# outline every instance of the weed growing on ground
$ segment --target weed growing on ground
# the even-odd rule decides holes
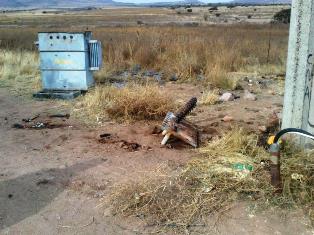
[[[217,89],[213,89],[215,90],[210,90],[206,92],[204,92],[200,99],[199,103],[203,105],[212,105],[216,104],[219,100],[219,90]]]
[[[147,223],[170,228],[185,229],[214,212],[218,212],[238,200],[248,200],[264,207],[282,207],[303,208],[307,210],[310,216],[313,216],[314,202],[313,198],[314,192],[313,185],[314,181],[313,172],[314,161],[313,152],[306,153],[295,148],[289,147],[284,148],[282,162],[283,195],[274,195],[274,190],[270,183],[270,176],[267,164],[269,155],[265,149],[258,146],[258,136],[254,134],[249,134],[241,129],[236,128],[209,143],[204,147],[200,149],[200,156],[195,157],[180,170],[173,172],[157,170],[153,176],[147,177],[141,181],[121,185],[117,185],[111,197],[111,203],[114,213],[126,216],[139,216],[146,219]]]

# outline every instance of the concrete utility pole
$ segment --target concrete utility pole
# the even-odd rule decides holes
[[[293,0],[292,5],[288,54],[285,87],[284,103],[282,129],[291,127],[302,129],[314,134],[314,87],[313,80],[314,48],[314,0]],[[304,138],[300,138],[300,142],[303,146],[306,142]]]

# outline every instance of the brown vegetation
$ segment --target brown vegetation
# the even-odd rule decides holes
[[[167,112],[171,110],[175,107],[174,102],[170,97],[155,86],[149,85],[142,86],[138,85],[129,85],[123,88],[119,88],[108,86],[100,86],[86,95],[76,106],[76,110],[78,114],[84,113],[84,119],[88,118],[93,121],[101,121],[106,117],[120,121],[143,120],[156,120],[164,118]]]
[[[94,30],[94,37],[101,40],[104,46],[104,79],[111,74],[126,69],[131,68],[136,64],[140,64],[142,68],[153,69],[164,72],[167,77],[176,74],[182,81],[193,81],[197,80],[198,75],[202,75],[201,82],[209,83],[222,88],[231,88],[233,83],[230,72],[247,71],[261,73],[281,73],[285,70],[285,65],[287,38],[287,27],[275,26],[271,29],[267,26],[245,25],[222,26],[191,27],[156,27],[98,28]],[[7,30],[0,30],[0,48],[23,48],[34,49],[33,43],[36,39],[36,35],[37,29],[21,29],[17,30],[13,29]],[[270,30],[272,34],[270,53],[268,57],[268,41]],[[23,40],[19,37],[15,37],[18,33],[23,35]]]
[[[0,49],[0,87],[8,87],[12,91],[17,94],[22,95],[20,94],[30,95],[28,94],[35,91],[35,90],[40,88],[38,54],[34,52],[23,50],[8,50]]]
[[[111,201],[114,213],[130,216],[137,216],[145,219],[149,224],[184,229],[200,221],[211,213],[219,211],[229,206],[237,200],[248,200],[262,207],[273,206],[296,208],[304,208],[313,219],[313,186],[314,181],[313,174],[313,153],[306,153],[292,147],[285,147],[282,164],[283,194],[274,194],[274,190],[270,183],[270,179],[268,161],[269,155],[263,148],[258,146],[258,137],[253,134],[249,134],[241,129],[235,129],[225,134],[222,138],[212,141],[205,147],[200,149],[201,155],[192,160],[180,170],[169,174],[169,170],[165,172],[158,169],[152,177],[146,177],[141,181],[117,186],[111,197]]]
[[[182,169],[178,172],[172,174],[158,173],[154,176],[150,178],[146,178],[141,183],[135,182],[117,187],[115,192],[113,193],[111,202],[115,213],[126,215],[142,216],[151,223],[154,222],[158,225],[186,228],[214,211],[218,211],[243,196],[247,197],[265,198],[266,194],[271,192],[270,180],[260,163],[261,160],[267,158],[267,153],[261,148],[257,147],[257,137],[253,135],[248,135],[243,131],[237,129],[227,134],[221,139],[209,143],[205,148],[201,149],[202,155],[192,160]],[[234,164],[247,164],[253,167],[253,172],[234,169]]]

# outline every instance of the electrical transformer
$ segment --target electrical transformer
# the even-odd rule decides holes
[[[40,66],[43,90],[41,92],[34,94],[34,97],[41,98],[74,98],[83,91],[87,91],[89,87],[94,86],[93,71],[100,70],[102,63],[102,53],[101,42],[96,40],[92,40],[92,36],[91,32],[40,32],[38,35],[38,40],[37,44],[40,55]]]

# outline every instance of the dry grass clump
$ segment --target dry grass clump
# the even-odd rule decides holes
[[[314,179],[314,158],[313,153],[307,153],[290,147],[284,149],[282,160],[283,193],[278,195],[274,194],[274,190],[270,183],[270,176],[268,166],[260,162],[268,162],[269,154],[261,147],[257,145],[258,137],[237,128],[225,134],[222,138],[214,140],[200,150],[201,156],[193,159],[178,172],[170,173],[157,171],[155,175],[142,181],[117,186],[111,197],[111,203],[114,213],[130,216],[137,216],[145,219],[151,225],[167,226],[179,228],[185,228],[198,222],[211,213],[219,211],[238,199],[255,201],[258,205],[284,207],[305,208],[314,220],[314,191],[313,187]]]
[[[0,52],[0,86],[5,87],[10,87],[11,90],[19,94],[27,94],[36,90],[40,88],[39,69],[39,61],[37,53],[23,50],[8,50],[2,49]]]
[[[179,172],[170,175],[165,173],[146,179],[139,183],[131,183],[117,187],[111,198],[114,213],[144,217],[150,223],[155,225],[170,226],[185,228],[207,215],[215,211],[218,211],[234,200],[244,197],[264,198],[272,192],[269,176],[260,164],[261,160],[267,158],[267,154],[265,150],[257,146],[257,136],[253,135],[248,135],[241,129],[235,129],[220,139],[216,139],[205,147],[201,149],[202,156],[193,159]]]
[[[281,174],[283,181],[283,193],[277,197],[272,200],[274,204],[282,207],[291,208],[304,208],[308,214],[313,224],[314,224],[314,159],[314,154],[313,150],[304,151],[288,143],[284,147],[281,156]]]
[[[118,88],[111,86],[98,86],[95,90],[90,92],[76,105],[77,111],[82,112],[90,117],[94,120],[102,120],[108,118],[120,121],[143,120],[154,120],[164,118],[167,112],[174,108],[174,101],[157,86],[151,85],[129,85],[122,88]]]
[[[219,91],[218,89],[214,89],[203,93],[203,95],[202,95],[200,100],[199,103],[203,105],[212,105],[216,104],[219,100]]]

